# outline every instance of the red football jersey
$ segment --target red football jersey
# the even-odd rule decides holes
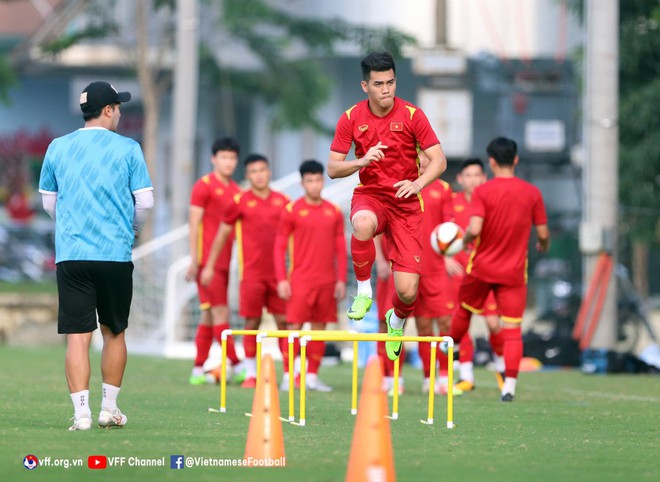
[[[472,211],[471,210],[471,203],[466,199],[464,191],[451,193],[450,212],[449,220],[451,220],[460,226],[465,231],[469,224]],[[467,251],[462,251],[453,256],[465,269],[468,263],[469,255]]]
[[[423,189],[421,193],[424,204],[424,214],[422,220],[422,238],[423,254],[421,266],[421,276],[433,273],[444,272],[445,268],[443,256],[437,254],[431,246],[430,239],[431,233],[434,228],[443,222],[449,220],[446,216],[447,211],[446,204],[449,204],[452,191],[451,186],[447,183],[439,179],[434,181]]]
[[[396,189],[392,186],[403,179],[413,181],[419,177],[417,148],[424,150],[440,143],[423,111],[410,103],[395,97],[392,110],[382,118],[374,115],[369,108],[367,100],[362,101],[347,110],[340,118],[337,124],[334,139],[330,147],[331,151],[347,155],[354,142],[356,156],[361,159],[369,149],[380,142],[388,147],[384,151],[385,157],[378,162],[373,162],[359,171],[360,182],[362,186],[358,187],[361,191],[380,195],[385,194],[394,196]],[[415,202],[418,198],[411,196],[406,201]]]
[[[317,205],[309,204],[303,197],[289,204],[281,215],[278,233],[279,241],[276,246],[288,247],[289,271],[289,278],[292,283],[304,283],[308,285],[322,285],[338,281],[347,281],[347,257],[343,214],[339,208],[326,200]],[[275,253],[275,264],[278,281],[287,279],[285,252]]]
[[[202,177],[193,185],[190,204],[204,209],[203,215],[198,238],[197,258],[200,265],[205,266],[210,249],[227,206],[233,204],[233,197],[240,192],[239,186],[231,179],[228,184],[223,183],[215,174],[211,173]],[[233,234],[223,248],[216,261],[216,269],[228,271],[231,258],[233,239]]]
[[[507,178],[497,177],[477,187],[472,195],[472,214],[484,218],[482,232],[475,242],[475,249],[465,271],[486,282],[507,285],[519,285],[527,282],[527,262],[528,246],[532,225],[547,224],[547,218],[543,199],[539,189],[527,182],[515,177]]]
[[[275,279],[275,273],[273,256],[274,244],[281,212],[289,201],[288,196],[272,190],[266,199],[257,196],[250,190],[234,196],[234,202],[225,210],[224,223],[235,225],[235,234],[238,251],[239,273],[239,279],[253,280],[270,279]]]

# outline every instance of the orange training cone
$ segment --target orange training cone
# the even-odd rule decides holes
[[[253,401],[251,421],[249,427],[245,455],[248,466],[261,467],[285,466],[284,440],[280,418],[280,408],[275,368],[273,360],[271,355],[267,354],[263,356],[260,376],[256,388]]]
[[[367,364],[360,400],[346,476],[346,482],[368,482],[373,481],[394,482],[396,477],[394,466],[393,453],[388,415],[388,407],[386,395],[382,390],[382,372],[378,357],[372,357]]]

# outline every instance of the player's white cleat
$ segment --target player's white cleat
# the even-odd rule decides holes
[[[98,421],[98,425],[103,428],[120,427],[120,428],[126,425],[127,421],[127,417],[118,409],[120,408],[108,409],[102,408],[99,414]]]
[[[70,420],[74,420],[73,426],[69,427],[69,431],[88,430],[91,428],[92,423],[91,414],[84,414],[78,417],[75,416]]]

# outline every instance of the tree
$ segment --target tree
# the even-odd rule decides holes
[[[658,245],[660,208],[660,139],[657,134],[660,130],[660,5],[656,0],[629,0],[620,3],[620,163],[620,177],[619,194],[622,206],[623,221],[628,229],[631,242],[633,280],[637,290],[643,298],[647,298],[649,293],[648,271],[649,267],[649,255],[652,244]]]
[[[210,14],[215,6],[220,8],[219,27],[213,34],[216,38],[221,35],[248,48],[259,60],[258,76],[255,71],[237,70],[216,55],[212,47],[214,38],[207,36],[200,39],[200,70],[206,81],[216,85],[220,92],[227,93],[228,105],[233,105],[233,92],[249,92],[250,96],[261,98],[274,109],[274,123],[281,128],[294,128],[311,127],[321,131],[328,128],[318,119],[317,110],[328,98],[330,87],[317,58],[332,56],[339,42],[349,42],[363,50],[388,49],[396,56],[400,56],[402,47],[414,43],[414,39],[391,28],[368,28],[338,20],[316,20],[297,17],[275,6],[267,0],[226,0],[215,2],[202,0],[202,15]],[[136,0],[134,4],[135,12],[137,46],[133,49],[120,27],[105,19],[108,15],[89,16],[100,20],[84,23],[80,30],[67,32],[42,47],[44,51],[56,55],[73,44],[91,38],[103,38],[133,52],[132,65],[140,81],[143,98],[144,121],[143,150],[151,172],[155,173],[159,126],[159,109],[161,98],[172,83],[172,72],[163,59],[174,50],[176,0]],[[108,10],[108,0],[90,0],[85,8],[87,12]],[[226,123],[231,127],[233,116],[231,109],[226,109]]]
[[[657,134],[660,130],[660,5],[659,0],[626,0],[619,2],[620,13],[619,28],[620,51],[619,124],[620,157],[619,168],[620,232],[620,245],[625,247],[628,240],[632,251],[631,265],[634,285],[641,297],[647,299],[649,294],[649,252],[654,243],[657,247],[660,228],[660,179],[657,175],[660,171],[660,139]],[[583,19],[584,0],[571,0],[571,6]]]

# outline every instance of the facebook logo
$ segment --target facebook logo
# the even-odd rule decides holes
[[[170,468],[173,469],[184,469],[185,467],[185,457],[182,455],[171,455],[170,458]]]

